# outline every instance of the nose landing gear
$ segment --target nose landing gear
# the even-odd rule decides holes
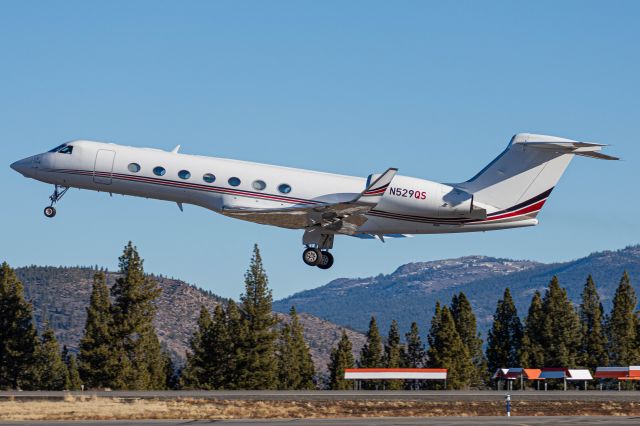
[[[58,202],[66,193],[70,187],[63,187],[56,185],[53,194],[49,197],[51,202],[49,206],[45,207],[44,211],[44,215],[49,218],[53,218],[56,214],[56,210],[54,204]]]

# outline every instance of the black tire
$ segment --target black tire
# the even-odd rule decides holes
[[[53,218],[56,214],[56,210],[53,206],[49,206],[44,208],[44,215],[49,218]]]
[[[317,266],[322,259],[322,252],[318,249],[312,248],[308,248],[304,250],[302,257],[304,262],[304,263],[310,266]]]
[[[321,269],[327,269],[331,268],[334,262],[334,258],[331,253],[327,251],[323,251],[322,253],[322,257],[321,261],[317,264],[317,267]]]

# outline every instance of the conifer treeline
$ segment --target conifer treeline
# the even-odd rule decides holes
[[[629,278],[625,271],[616,290],[610,315],[605,315],[595,284],[590,275],[584,285],[580,306],[576,309],[568,298],[566,290],[560,286],[557,277],[553,277],[543,297],[537,290],[534,294],[523,326],[520,321],[508,288],[498,303],[493,324],[488,336],[487,356],[490,370],[502,367],[519,366],[526,368],[543,367],[588,368],[593,371],[596,367],[609,365],[626,366],[640,362],[640,321],[636,311],[637,299]]]
[[[483,343],[476,329],[476,319],[470,304],[464,293],[454,294],[450,306],[443,306],[437,301],[427,340],[427,348],[422,344],[417,324],[413,323],[403,345],[398,343],[397,323],[392,321],[384,353],[375,317],[371,318],[365,344],[357,362],[351,355],[351,345],[345,333],[331,357],[329,385],[331,389],[345,389],[352,385],[341,379],[345,368],[359,367],[380,368],[406,367],[411,368],[428,367],[448,369],[448,387],[454,389],[481,388],[489,385],[489,377],[497,368],[520,367],[528,368],[559,367],[570,368],[583,367],[593,371],[599,366],[617,365],[624,366],[640,364],[640,313],[636,311],[637,298],[625,271],[615,294],[611,314],[605,315],[595,284],[591,276],[587,278],[579,307],[575,308],[555,276],[543,295],[538,291],[534,292],[524,324],[520,320],[510,290],[506,289],[497,304],[492,326],[488,333],[486,354],[482,350]],[[397,389],[404,384],[393,381],[367,381],[362,387],[370,389]],[[407,381],[404,388],[414,388],[419,384]],[[438,388],[439,384],[421,385]],[[400,354],[390,358],[387,353]]]
[[[309,349],[303,337],[303,329],[296,312],[292,307],[289,320],[278,332],[275,327],[278,321],[272,311],[272,295],[259,251],[256,245],[250,266],[245,276],[245,292],[241,297],[240,305],[230,300],[225,310],[221,305],[217,305],[212,318],[205,306],[201,308],[197,329],[190,343],[191,353],[187,355],[187,361],[180,380],[183,388],[194,389],[310,389],[315,387],[314,379],[315,373]]]
[[[288,320],[282,325],[272,311],[272,295],[257,245],[245,277],[245,290],[238,303],[218,304],[212,313],[202,306],[184,367],[178,372],[160,343],[153,326],[156,310],[154,303],[160,291],[156,282],[144,273],[143,261],[130,241],[119,259],[120,276],[110,291],[103,271],[95,274],[85,327],[77,358],[64,347],[61,351],[49,323],[39,337],[34,326],[31,304],[25,300],[23,287],[12,269],[4,262],[0,268],[0,389],[22,389],[75,390],[80,388],[145,389],[189,388],[196,389],[310,389],[320,386],[297,313],[292,306]],[[606,316],[591,275],[587,278],[579,307],[575,308],[555,276],[544,293],[534,292],[526,317],[521,322],[508,287],[498,302],[484,352],[472,306],[463,292],[454,295],[449,306],[436,303],[425,346],[417,322],[413,322],[403,340],[397,322],[393,320],[385,339],[380,334],[376,318],[371,317],[365,343],[356,361],[347,333],[343,331],[339,343],[331,352],[327,385],[330,389],[351,389],[354,383],[344,380],[344,370],[348,368],[448,368],[448,388],[461,389],[486,387],[492,372],[501,367],[583,367],[593,370],[598,366],[640,364],[640,323],[635,292],[625,271],[616,291],[611,312]],[[415,381],[365,381],[362,387],[370,389],[398,389],[437,388],[442,385]]]
[[[179,387],[205,389],[314,389],[315,372],[309,349],[303,337],[303,328],[293,307],[287,323],[278,329],[279,322],[272,310],[272,296],[258,247],[255,246],[250,266],[245,276],[245,291],[239,304],[231,301],[224,307],[219,303],[212,314],[203,306],[198,321],[198,327],[191,340],[191,351],[181,375],[177,373],[167,351],[162,349],[153,324],[156,313],[154,302],[161,292],[154,278],[144,274],[143,261],[130,241],[119,259],[120,276],[110,290],[103,271],[95,273],[85,326],[77,358],[64,347],[61,351],[53,330],[48,324],[39,338],[33,323],[32,305],[24,299],[24,289],[13,270],[4,262],[0,269],[0,389],[78,390],[83,386],[87,389],[107,388],[129,390],[169,389]]]
[[[24,298],[24,289],[14,272],[5,261],[0,267],[0,389],[23,389],[27,390],[44,389],[56,390],[69,389],[79,389],[77,364],[74,356],[68,353],[65,348],[61,353],[52,328],[46,323],[43,334],[38,337],[32,318],[32,306]]]
[[[463,292],[454,296],[450,307],[437,304],[427,339],[428,349],[423,344],[417,322],[411,324],[410,331],[405,334],[405,344],[401,343],[400,332],[396,320],[392,321],[387,338],[383,344],[375,317],[371,318],[366,336],[367,340],[361,351],[359,361],[355,361],[351,353],[352,346],[344,331],[338,346],[333,350],[329,367],[330,378],[329,387],[333,389],[352,389],[353,384],[343,380],[344,369],[357,366],[363,368],[448,368],[448,387],[453,388],[482,387],[488,377],[486,360],[482,348],[482,340],[476,330],[476,319],[469,302]],[[378,381],[368,380],[361,385],[365,389],[400,389],[439,388],[441,384],[427,384],[416,381],[406,381],[394,380]]]

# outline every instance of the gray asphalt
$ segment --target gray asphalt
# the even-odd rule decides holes
[[[629,425],[640,424],[640,417],[607,417],[596,416],[592,417],[450,417],[422,418],[375,418],[353,419],[305,419],[283,420],[236,420],[214,421],[166,420],[155,421],[151,420],[137,421],[98,421],[58,422],[45,421],[41,422],[0,422],[1,426],[24,426],[28,425],[45,426],[59,426],[69,424],[75,426],[189,426],[212,425],[249,426],[322,426],[326,425],[333,426],[341,425],[350,426],[406,426],[423,425],[446,426],[493,425],[516,425],[520,426],[529,425],[541,425],[582,426],[591,425],[598,426]]]
[[[0,393],[0,400],[13,398],[27,400],[47,399],[51,400],[62,399],[67,394],[130,399],[159,399],[196,398],[226,400],[296,400],[300,401],[317,400],[327,400],[331,401],[346,400],[408,400],[431,401],[494,401],[503,400],[508,392],[502,391],[152,391],[76,392],[48,392],[44,391],[30,392],[22,392],[6,391]],[[509,392],[513,400],[532,401],[555,400],[603,401],[640,401],[640,391],[515,391]]]

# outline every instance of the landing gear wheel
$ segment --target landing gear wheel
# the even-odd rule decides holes
[[[312,266],[317,266],[322,259],[322,253],[319,249],[313,248],[306,248],[303,253],[303,260],[307,265]]]
[[[56,214],[56,210],[53,206],[49,206],[44,208],[44,215],[49,218],[53,218]]]
[[[330,269],[334,262],[334,258],[331,253],[327,251],[322,251],[322,256],[320,261],[317,265],[318,268],[323,269]]]

